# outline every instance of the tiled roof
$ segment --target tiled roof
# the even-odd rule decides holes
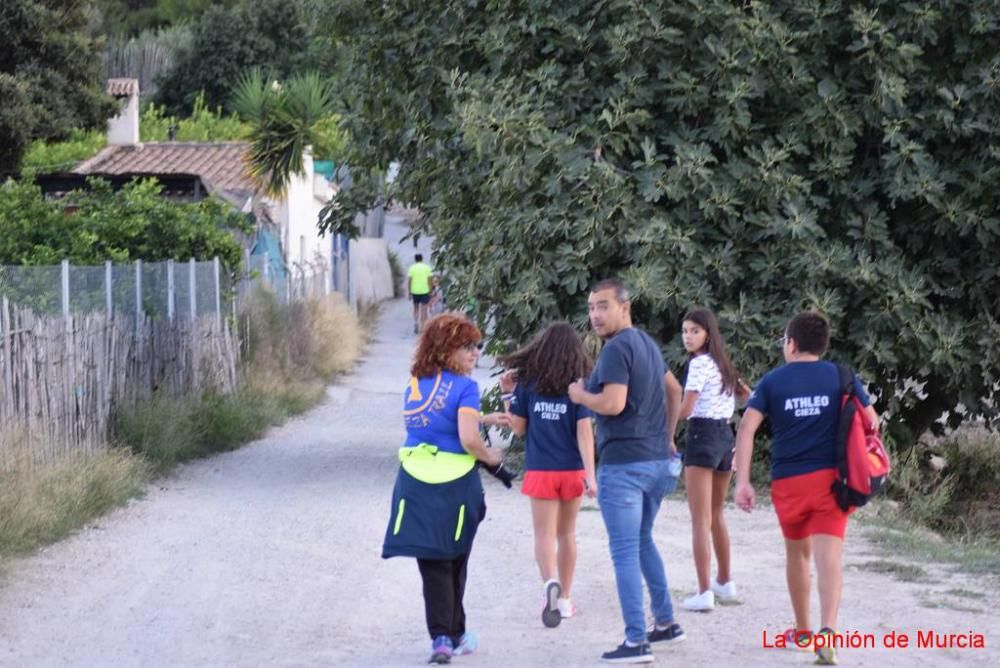
[[[142,173],[177,174],[192,174],[200,176],[212,191],[240,205],[253,193],[254,187],[246,173],[245,160],[246,144],[237,142],[223,143],[171,142],[165,143],[149,142],[130,146],[109,146],[92,158],[78,165],[73,171],[82,174],[96,173],[119,174]]]
[[[116,97],[127,97],[133,95],[138,95],[139,91],[139,83],[137,79],[129,78],[116,78],[112,79],[108,79],[106,89],[107,94]]]

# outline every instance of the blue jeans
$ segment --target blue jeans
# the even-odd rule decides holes
[[[667,459],[634,463],[602,465],[598,467],[598,500],[609,537],[609,547],[614,566],[617,589],[625,625],[626,639],[630,642],[646,642],[646,626],[643,605],[642,579],[645,579],[650,594],[652,611],[657,624],[673,623],[673,612],[664,565],[652,537],[652,529],[655,518],[670,482]]]

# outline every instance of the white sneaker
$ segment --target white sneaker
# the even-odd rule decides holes
[[[711,584],[711,590],[714,594],[715,598],[721,603],[724,603],[736,601],[738,597],[734,580],[730,580],[725,584],[720,584],[717,580],[713,580]]]
[[[683,601],[683,606],[686,610],[693,611],[707,612],[714,609],[715,601],[715,596],[712,590],[710,589],[687,598]]]
[[[560,597],[557,601],[557,607],[563,619],[574,617],[576,613],[576,608],[570,599]]]

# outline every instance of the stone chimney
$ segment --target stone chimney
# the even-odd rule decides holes
[[[139,144],[139,84],[137,79],[118,78],[108,80],[106,93],[117,99],[122,104],[120,113],[108,121],[108,145],[123,146]]]

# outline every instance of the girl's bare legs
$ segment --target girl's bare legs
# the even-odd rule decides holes
[[[717,582],[723,586],[731,580],[730,539],[724,513],[724,505],[733,471],[724,472],[714,471],[712,478],[711,523],[711,538],[717,562]]]
[[[562,592],[561,597],[567,599],[571,598],[571,594],[577,555],[575,532],[576,520],[582,500],[581,498],[559,501],[558,508],[557,529],[558,557],[557,555],[559,580]]]
[[[698,593],[702,593],[710,589],[710,578],[712,543],[712,521],[713,477],[715,472],[711,469],[695,466],[687,466],[684,471],[687,496],[692,522],[692,546],[698,582]]]
[[[534,545],[535,557],[543,582],[556,578],[557,570],[557,556],[556,552],[557,540],[557,525],[560,501],[553,499],[543,499],[531,498],[531,505],[534,535]]]

